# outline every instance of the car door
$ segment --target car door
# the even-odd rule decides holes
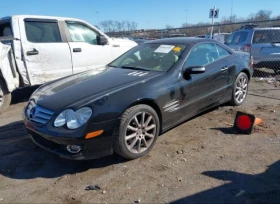
[[[26,18],[19,21],[20,25],[21,33],[21,41],[24,60],[27,71],[31,85],[40,84],[66,76],[72,74],[72,63],[70,50],[66,39],[61,32],[58,21],[50,19],[34,19]]]
[[[107,44],[108,45],[98,45],[98,38],[100,35],[100,33],[84,23],[75,21],[75,22],[70,21],[66,21],[67,33],[69,30],[69,46],[71,51],[73,66],[73,72],[76,73],[99,67],[109,63],[112,59],[112,50],[111,45]]]
[[[181,95],[184,96],[181,100],[182,100],[182,114],[187,116],[196,114],[210,107],[219,102],[225,93],[228,85],[229,74],[228,67],[228,62],[227,57],[231,55],[229,52],[220,46],[213,43],[204,43],[196,46],[191,50],[184,65],[184,69],[188,67],[195,66],[204,66],[206,70],[204,73],[198,74],[191,74],[187,80],[182,77],[181,82]]]

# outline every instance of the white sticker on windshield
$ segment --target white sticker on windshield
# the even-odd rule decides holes
[[[161,45],[153,52],[158,53],[168,53],[176,46],[170,45]]]

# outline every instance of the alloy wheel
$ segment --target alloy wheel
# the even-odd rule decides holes
[[[125,143],[127,148],[131,153],[138,154],[143,152],[149,148],[152,144],[156,136],[157,127],[155,118],[149,113],[147,112],[139,112],[133,116],[128,123],[125,133]]]
[[[248,88],[248,82],[246,77],[245,76],[241,76],[243,77],[240,77],[236,85],[235,97],[237,102],[240,103],[242,103],[246,97]]]

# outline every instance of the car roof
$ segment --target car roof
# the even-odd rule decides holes
[[[178,37],[174,38],[167,38],[155,40],[149,42],[147,43],[152,43],[165,44],[163,43],[170,44],[190,44],[204,42],[217,42],[217,41],[209,39],[202,38],[188,37]]]
[[[0,18],[0,20],[8,20],[12,18],[31,18],[40,19],[61,20],[66,20],[79,21],[83,21],[80,19],[78,19],[66,17],[53,16],[49,16],[33,15],[11,15],[13,16],[8,16]]]
[[[254,28],[246,28],[248,29],[244,28],[240,29],[235,31],[235,32],[242,31],[258,30],[279,30],[280,28],[280,27],[266,27],[258,28],[260,27],[256,27]]]

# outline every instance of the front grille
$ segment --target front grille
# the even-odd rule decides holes
[[[39,124],[44,125],[50,120],[54,113],[54,112],[44,108],[37,105],[36,104],[32,99],[27,106],[26,110],[26,114],[27,118],[31,121]]]

